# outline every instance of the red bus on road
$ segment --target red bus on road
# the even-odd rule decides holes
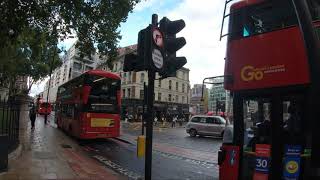
[[[116,74],[100,70],[92,70],[86,72],[80,76],[75,78],[68,82],[62,85],[58,88],[56,104],[57,104],[56,117],[58,128],[62,129],[69,134],[80,139],[88,139],[105,138],[118,137],[120,133],[120,87],[121,81],[120,77]]]
[[[38,106],[38,114],[43,115],[49,115],[51,113],[52,109],[52,107],[50,103],[44,102],[40,102]]]

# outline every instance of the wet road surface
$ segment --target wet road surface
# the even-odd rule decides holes
[[[136,146],[132,144],[129,144],[113,139],[109,140],[103,140],[87,142],[84,145],[84,147],[92,157],[104,164],[108,167],[113,169],[118,172],[132,179],[143,179],[144,173],[144,159],[138,159],[136,156]],[[216,164],[211,164],[201,163],[201,161],[196,161],[196,160],[183,157],[158,151],[153,151],[153,166],[152,179],[157,179],[161,180],[166,179],[193,179],[197,180],[206,179],[217,179],[217,168]]]

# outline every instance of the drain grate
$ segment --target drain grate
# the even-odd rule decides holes
[[[65,144],[61,144],[62,148],[73,148],[69,145]]]

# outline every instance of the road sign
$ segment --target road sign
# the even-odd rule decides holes
[[[154,30],[153,28],[153,39],[155,44],[159,47],[163,47],[163,36],[159,29],[155,28]]]
[[[156,68],[161,69],[163,65],[163,57],[160,50],[156,49],[154,49],[152,53],[152,59]]]

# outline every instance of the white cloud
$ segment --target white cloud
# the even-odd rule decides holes
[[[47,82],[48,78],[45,78],[44,80],[33,85],[31,88],[29,95],[34,97],[40,93],[44,91],[45,83]]]
[[[177,8],[170,10],[171,11],[164,14],[171,20],[184,19],[186,26],[178,35],[186,38],[187,43],[178,53],[178,55],[186,56],[188,63],[184,66],[190,69],[190,78],[191,84],[197,84],[202,83],[203,78],[220,75],[223,75],[224,69],[224,61],[226,45],[225,40],[219,42],[220,31],[225,0],[203,0],[199,1],[191,0],[184,0]]]

